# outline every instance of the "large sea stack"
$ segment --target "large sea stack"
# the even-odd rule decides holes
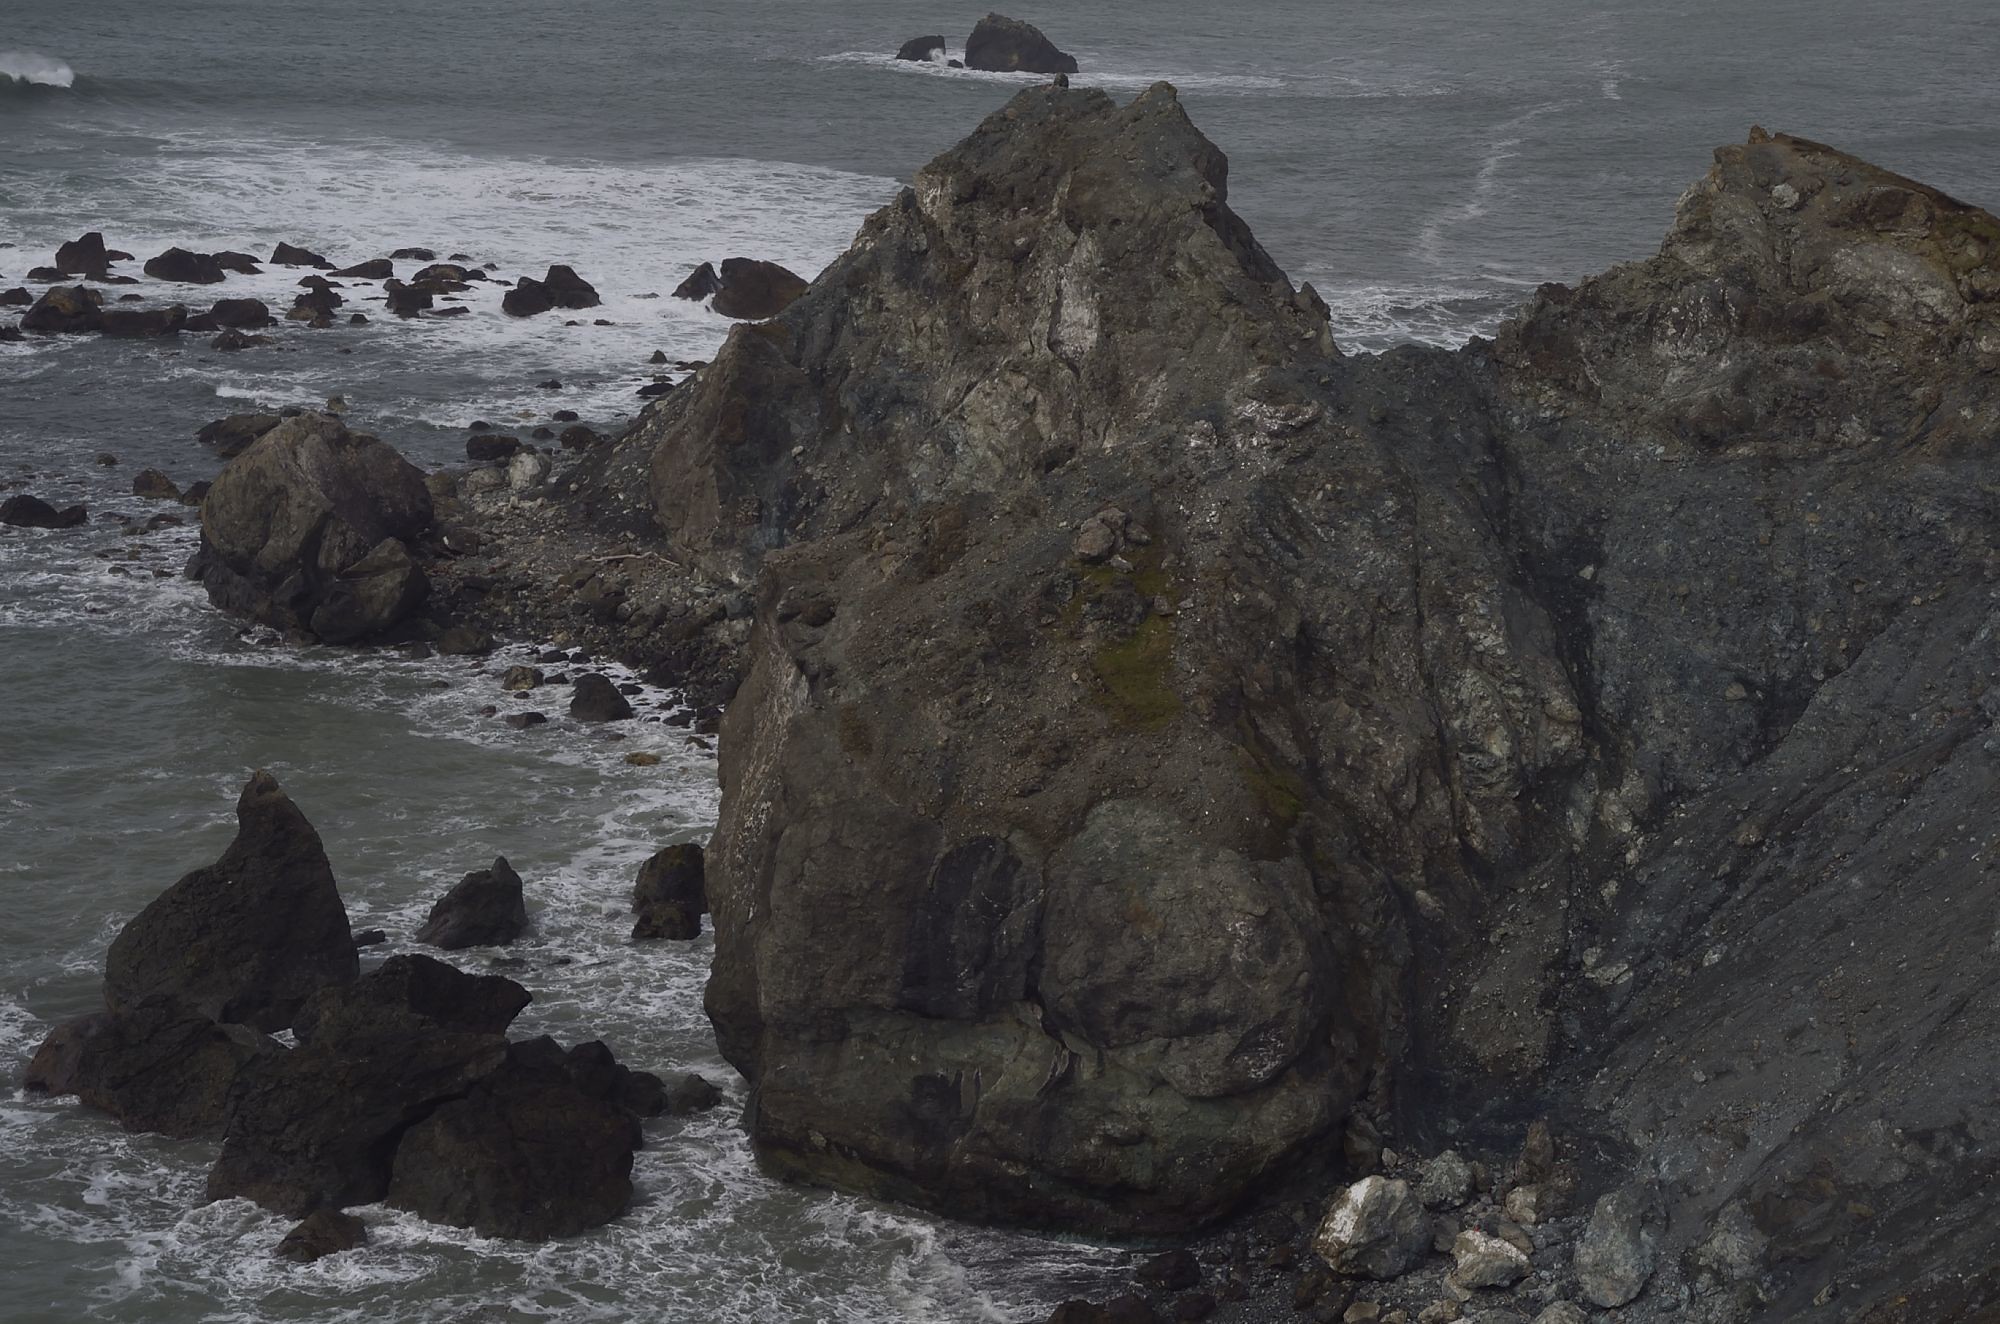
[[[920,173],[804,295],[769,322],[735,329],[717,359],[620,442],[617,464],[650,463],[657,517],[682,559],[755,595],[748,675],[722,726],[723,815],[706,857],[717,952],[707,1000],[725,1052],[752,1082],[751,1135],[774,1169],[983,1217],[1121,1234],[1171,1234],[1340,1160],[1339,1130],[1359,1103],[1413,1146],[1553,1110],[1593,1159],[1585,1195],[1660,1176],[1662,1264],[1742,1223],[1760,1309],[1799,1313],[1839,1268],[1844,1309],[1915,1289],[1950,1307],[2000,1254],[1987,1206],[1995,1159],[1971,1138],[2000,1126],[1990,1072],[2000,1014],[1990,977],[2000,701],[1992,688],[2000,406],[2000,222],[1821,145],[1756,132],[1685,197],[1660,255],[1573,288],[1546,287],[1493,344],[1342,358],[1312,290],[1294,288],[1227,205],[1226,163],[1161,85],[1122,108],[1097,91],[1030,88]]]

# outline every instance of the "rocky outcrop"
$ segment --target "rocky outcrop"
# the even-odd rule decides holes
[[[941,34],[913,38],[905,42],[897,51],[895,58],[900,61],[933,62],[942,60],[946,47],[945,39]]]
[[[159,1000],[214,1020],[237,1023],[269,1032],[288,1028],[307,999],[320,988],[353,981],[359,969],[346,914],[320,839],[307,819],[268,773],[260,771],[248,782],[237,803],[238,836],[215,863],[185,875],[124,926],[106,956],[106,1002],[114,1013]]]
[[[271,265],[294,266],[307,266],[330,271],[334,264],[321,255],[308,249],[285,242],[279,242],[268,261]]]
[[[500,975],[472,975],[422,953],[392,956],[357,982],[324,988],[304,1005],[293,1026],[296,1037],[303,1044],[322,1032],[344,1037],[356,1022],[381,1022],[411,1016],[450,1030],[487,1034],[501,1034],[533,999],[523,986]]]
[[[762,320],[776,316],[808,288],[805,279],[774,262],[729,257],[722,262],[718,285],[710,306],[718,314],[742,320]]]
[[[448,950],[511,943],[526,930],[527,920],[522,880],[503,857],[497,857],[490,868],[473,871],[452,887],[434,906],[415,936],[416,941]]]
[[[708,913],[703,849],[697,844],[688,843],[664,848],[647,859],[641,867],[634,887],[633,906],[636,917],[631,936],[634,940],[663,939],[687,940],[701,936],[701,916]]]
[[[1656,1264],[1637,1301],[1670,1300],[1684,1264],[1758,1264],[1713,1290],[1787,1318],[1836,1276],[1859,1312],[1892,1283],[1926,1283],[1926,1309],[1963,1309],[1996,1249],[1985,1222],[1918,1211],[1977,1208],[1990,1169],[1954,1139],[2000,1119],[1958,1064],[1987,1048],[1985,860],[1995,704],[1986,671],[1996,518],[1986,457],[2000,429],[2000,221],[1822,146],[1765,134],[1721,152],[1658,256],[1570,289],[1548,288],[1491,345],[1342,358],[1312,291],[1294,289],[1228,208],[1226,164],[1159,87],[1122,109],[1097,92],[1026,90],[867,222],[853,248],[774,320],[736,329],[714,361],[609,450],[606,473],[644,455],[659,524],[683,562],[746,586],[756,605],[748,675],[722,726],[723,812],[706,858],[717,954],[707,1000],[724,1051],[751,1082],[751,1136],[772,1168],[981,1216],[1144,1234],[1210,1220],[1277,1182],[1346,1163],[1338,1128],[1360,1098],[1407,1133],[1560,1105],[1592,1136],[1584,1205],[1628,1174],[1664,1173]],[[1512,1258],[1474,1238],[1466,1273],[1504,1278]],[[1512,1213],[1540,1218],[1546,1192],[1508,1194]]]
[[[229,1091],[237,1075],[253,1061],[284,1050],[273,1040],[243,1025],[223,1025],[170,999],[152,999],[129,1008],[77,1018],[58,1025],[38,1049],[27,1070],[23,1085],[30,1091],[58,1096],[75,1095],[86,1105],[113,1115],[127,1130],[185,1138],[221,1130]]]
[[[703,262],[688,275],[671,293],[674,298],[698,301],[709,297],[721,288],[721,279],[710,262]],[[665,361],[662,353],[660,361]]]
[[[502,298],[503,311],[515,317],[532,316],[555,308],[580,309],[598,306],[601,300],[596,291],[571,268],[564,265],[551,265],[541,280],[523,276]]]
[[[177,247],[172,247],[146,262],[143,267],[145,274],[155,279],[178,283],[209,284],[223,282],[227,275],[215,255],[195,252]]]
[[[53,265],[55,269],[66,275],[82,277],[100,281],[109,277],[111,265],[118,261],[131,260],[132,254],[107,248],[101,232],[89,232],[74,240],[65,242],[58,247]]]
[[[394,275],[393,261],[385,258],[366,261],[333,271],[332,276],[339,277],[373,280],[387,280]]]
[[[221,472],[202,503],[202,545],[188,569],[218,606],[290,631],[331,642],[349,642],[380,635],[404,621],[429,597],[429,579],[409,549],[430,531],[434,512],[422,473],[377,438],[352,432],[330,416],[302,415],[265,432]]]
[[[1045,74],[1071,74],[1079,72],[1076,58],[1061,51],[1036,27],[1023,21],[990,13],[977,23],[966,44],[964,62],[969,69],[993,72],[1019,72]]]
[[[8,526],[47,529],[65,529],[79,527],[86,523],[88,518],[87,509],[79,503],[59,510],[42,499],[26,493],[16,493],[0,501],[0,523]]]
[[[103,297],[99,292],[84,286],[55,286],[47,289],[22,318],[20,329],[27,332],[54,333],[84,333],[98,331],[103,323]]]

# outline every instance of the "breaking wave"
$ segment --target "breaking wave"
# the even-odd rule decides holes
[[[34,52],[0,51],[0,77],[15,83],[65,88],[71,87],[75,80],[74,70],[67,63]]]

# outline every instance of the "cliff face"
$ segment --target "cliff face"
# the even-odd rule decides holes
[[[751,1132],[773,1166],[969,1214],[1134,1234],[1190,1227],[1339,1146],[1327,1138],[1358,1105],[1415,1139],[1552,1111],[1603,1154],[1593,1178],[1642,1171],[1668,1184],[1670,1254],[1698,1245],[1719,1217],[1752,1219],[1769,1249],[1730,1309],[1802,1303],[1834,1257],[1905,1289],[1994,1251],[1974,1193],[1992,1174],[1994,1036],[1993,786],[1993,445],[2000,436],[2000,229],[1989,216],[1813,143],[1755,135],[1689,193],[1660,256],[1537,298],[1493,345],[1341,358],[1311,290],[1295,291],[1227,206],[1224,160],[1160,86],[1123,109],[1093,91],[1027,90],[866,224],[854,248],[778,319],[737,329],[715,363],[620,442],[649,458],[661,526],[698,567],[757,586],[749,675],[723,726],[724,813],[708,858],[718,953],[707,1000],[725,1050],[755,1085]]]

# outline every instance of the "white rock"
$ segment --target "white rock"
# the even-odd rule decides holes
[[[1469,1229],[1460,1233],[1453,1245],[1454,1266],[1450,1275],[1452,1281],[1464,1288],[1484,1288],[1512,1286],[1533,1269],[1529,1257],[1515,1246],[1497,1237],[1476,1229]]]
[[[1314,1237],[1314,1251],[1338,1274],[1384,1280],[1394,1278],[1414,1267],[1430,1247],[1431,1218],[1407,1182],[1373,1175],[1351,1186],[1336,1200]]]

